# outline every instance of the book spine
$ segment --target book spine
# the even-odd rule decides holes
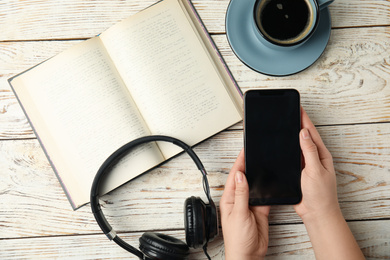
[[[65,193],[67,198],[71,205],[73,210],[75,210],[78,208],[74,202],[61,177],[58,173],[58,172],[47,151],[44,144],[41,139],[36,130],[27,112],[17,94],[17,93],[11,83],[13,79],[14,78],[18,76],[19,75],[17,75],[7,80],[16,98],[32,129],[34,133],[50,164],[56,176],[59,181],[61,186]],[[36,67],[35,65],[33,68]],[[24,72],[20,73],[23,74]]]
[[[205,34],[210,42],[224,67],[230,78],[235,86],[236,89],[241,96],[242,98],[243,96],[243,95],[242,91],[238,85],[231,72],[222,56],[217,47],[214,41],[211,37],[208,31],[198,13],[193,5],[191,0],[186,0],[191,8],[197,20],[201,26]]]

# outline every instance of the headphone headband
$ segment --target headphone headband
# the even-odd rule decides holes
[[[91,208],[95,218],[98,224],[107,237],[115,242],[124,249],[136,255],[143,260],[143,256],[142,252],[127,243],[118,237],[106,219],[101,209],[101,206],[99,202],[99,190],[101,182],[112,167],[132,149],[139,145],[155,141],[163,141],[172,143],[182,148],[192,159],[203,176],[203,187],[210,204],[215,205],[211,198],[210,194],[208,181],[206,176],[207,174],[200,160],[190,146],[178,139],[172,137],[160,135],[153,135],[151,136],[147,136],[136,139],[122,146],[109,156],[104,162],[99,169],[92,184],[90,196]]]

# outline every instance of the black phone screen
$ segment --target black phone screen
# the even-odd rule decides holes
[[[299,140],[299,134],[301,126],[300,117],[300,100],[299,91],[292,89],[280,89],[276,90],[251,90],[246,92],[244,98],[244,109],[245,113],[244,120],[245,166],[246,176],[248,180],[250,192],[249,204],[253,205],[296,204],[300,202],[302,197],[300,181],[301,175],[301,152]]]

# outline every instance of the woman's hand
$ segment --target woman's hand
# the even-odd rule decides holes
[[[342,260],[363,260],[364,257],[341,212],[337,197],[337,190],[336,177],[332,157],[323,142],[319,134],[302,107],[302,129],[300,133],[300,143],[302,152],[304,159],[304,167],[302,173],[301,182],[303,198],[300,204],[294,206],[297,213],[302,219],[308,232],[317,260],[327,259]]]
[[[271,206],[261,206],[249,207],[249,188],[245,174],[244,150],[242,150],[231,170],[227,179],[224,192],[220,202],[221,219],[225,248],[225,259],[230,260],[263,259],[266,254],[268,245],[268,217]]]
[[[302,201],[294,207],[298,215],[304,220],[311,217],[315,218],[326,215],[330,213],[338,213],[340,210],[338,202],[336,178],[332,156],[325,146],[318,132],[306,113],[302,108],[301,116],[302,128],[299,136],[303,158],[303,166],[301,182],[303,197]]]

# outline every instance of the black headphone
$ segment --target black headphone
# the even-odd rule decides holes
[[[124,249],[135,255],[141,259],[156,260],[154,259],[171,260],[176,260],[185,259],[189,254],[189,247],[196,248],[202,247],[209,260],[210,258],[207,252],[207,243],[218,235],[217,210],[215,205],[210,195],[210,191],[206,172],[200,160],[191,147],[176,138],[165,136],[155,135],[157,136],[147,136],[136,139],[124,145],[109,156],[99,169],[94,179],[91,189],[90,199],[92,211],[97,222],[102,230],[110,240],[112,240]],[[186,239],[187,244],[180,240],[170,236],[159,233],[145,232],[139,240],[140,243],[139,250],[130,245],[121,239],[112,228],[104,216],[99,203],[99,188],[104,177],[117,162],[132,149],[139,145],[153,141],[162,141],[172,143],[182,148],[192,159],[203,176],[203,187],[208,200],[209,204],[204,203],[199,197],[190,197],[185,200],[184,208],[185,216],[184,220]]]

